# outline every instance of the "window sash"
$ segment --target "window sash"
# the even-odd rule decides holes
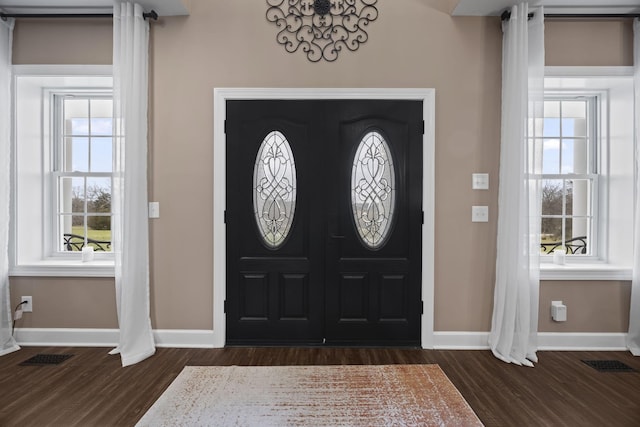
[[[569,175],[555,174],[539,176],[539,182],[541,183],[547,180],[575,181],[579,180],[589,182],[587,194],[581,194],[582,197],[586,197],[587,203],[582,207],[587,211],[583,213],[575,213],[576,206],[572,205],[571,212],[567,212],[568,205],[566,187],[563,186],[562,193],[562,199],[560,203],[561,209],[561,213],[546,213],[542,212],[541,219],[555,219],[561,221],[561,236],[551,241],[542,242],[542,228],[541,231],[541,250],[546,251],[540,255],[545,256],[553,255],[552,250],[557,246],[551,246],[555,243],[560,243],[559,247],[564,247],[567,242],[571,244],[572,248],[577,244],[581,244],[583,240],[586,244],[586,253],[571,253],[574,251],[567,251],[567,256],[586,257],[595,257],[598,253],[598,228],[597,217],[599,177],[597,174],[573,174]],[[581,226],[586,228],[583,233],[576,233],[576,223],[573,221],[585,221],[586,225]],[[569,237],[567,222],[571,220],[571,234]],[[571,194],[574,198],[578,194],[576,189],[573,189]],[[580,239],[575,243],[576,239]]]
[[[111,233],[107,233],[108,239],[100,238],[94,239],[89,236],[89,226],[90,218],[103,217],[109,217],[109,230],[113,222],[113,213],[111,209],[107,212],[90,212],[88,208],[89,202],[87,188],[87,182],[93,179],[109,179],[109,195],[113,187],[113,172],[92,172],[92,145],[94,140],[111,138],[111,153],[113,153],[113,126],[109,135],[104,132],[96,134],[92,132],[92,121],[96,118],[104,118],[104,115],[97,117],[92,114],[91,105],[94,100],[111,100],[110,91],[71,90],[51,93],[51,112],[52,120],[50,146],[50,163],[51,167],[50,194],[55,195],[50,199],[49,208],[49,221],[50,245],[48,251],[50,257],[79,257],[80,253],[78,249],[85,245],[89,244],[100,251],[96,253],[96,258],[112,257],[111,249],[113,244],[104,242],[111,242]],[[65,100],[87,101],[87,133],[79,134],[73,129],[69,129],[65,113]],[[86,163],[87,171],[65,171],[65,157],[70,157],[67,152],[73,146],[64,146],[73,138],[87,138],[87,154]],[[82,179],[82,211],[74,211],[73,207],[67,210],[63,204],[63,197],[72,197],[70,193],[66,195],[62,193],[61,182],[63,178],[76,179]],[[83,231],[79,234],[73,232],[73,217],[81,217]],[[82,238],[71,237],[71,235],[80,234]],[[69,241],[74,243],[69,247]],[[91,240],[99,242],[94,244]],[[112,119],[112,114],[107,118]]]
[[[567,257],[574,259],[594,260],[599,257],[601,250],[599,243],[600,226],[601,227],[598,209],[600,205],[599,201],[600,177],[598,170],[598,151],[601,143],[598,131],[598,105],[599,99],[598,95],[577,93],[567,94],[555,94],[545,96],[545,102],[549,101],[558,102],[558,115],[552,119],[556,119],[559,126],[557,134],[537,135],[529,140],[534,144],[533,154],[540,156],[535,162],[537,174],[531,176],[542,184],[546,181],[562,181],[562,188],[561,213],[549,213],[541,212],[541,220],[548,219],[555,219],[560,220],[561,236],[553,242],[560,242],[561,247],[571,240],[583,236],[577,236],[574,232],[575,220],[586,222],[586,231],[586,254],[574,254],[568,251]],[[573,129],[565,133],[563,107],[566,102],[585,102],[585,135],[574,134]],[[584,194],[588,203],[583,207],[586,211],[574,212],[575,206],[571,206],[571,212],[567,212],[567,181],[588,181],[588,194]],[[585,148],[586,159],[584,164],[576,165],[575,144],[571,149],[574,156],[571,163],[572,172],[562,172],[564,166],[563,159],[565,141],[583,141],[587,144]],[[557,159],[558,173],[543,173],[543,142],[556,139],[559,146]],[[550,262],[554,253],[550,251],[540,255],[543,262]],[[543,242],[541,232],[541,251],[551,249],[550,242]],[[568,235],[568,221],[571,221],[571,236]],[[573,188],[571,193],[572,199],[576,195]],[[544,121],[549,117],[545,114]],[[580,172],[575,174],[576,168]]]

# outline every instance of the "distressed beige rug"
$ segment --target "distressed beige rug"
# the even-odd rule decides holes
[[[137,424],[139,426],[379,426],[481,426],[482,424],[468,404],[438,365],[345,365],[339,366],[217,367],[186,367]]]

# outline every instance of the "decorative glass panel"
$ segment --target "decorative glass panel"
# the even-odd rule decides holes
[[[371,249],[377,249],[384,245],[390,233],[395,209],[395,173],[392,155],[386,141],[380,133],[374,131],[366,134],[358,146],[355,156],[352,169],[351,192],[351,202],[356,228],[359,236],[364,245]]]
[[[295,163],[290,145],[284,135],[278,131],[272,131],[264,139],[259,149],[254,168],[254,211],[259,231],[266,246],[272,249],[277,249],[285,242],[292,225],[295,210],[296,198],[296,174]]]

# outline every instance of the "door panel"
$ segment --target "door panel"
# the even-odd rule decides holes
[[[241,320],[267,320],[268,316],[268,288],[268,275],[263,273],[241,273],[241,277],[239,285],[239,295],[243,298],[239,302],[239,316]]]
[[[411,102],[372,102],[358,101],[347,106],[335,120],[338,127],[340,165],[335,176],[334,189],[349,189],[335,192],[330,234],[341,238],[331,240],[327,246],[327,265],[325,335],[327,343],[340,344],[371,344],[418,345],[420,332],[421,296],[421,204],[422,154],[421,107]],[[373,248],[364,243],[356,228],[360,226],[352,213],[351,180],[354,161],[360,141],[371,131],[377,132],[387,141],[395,171],[395,210],[389,228],[389,235],[380,247]],[[359,277],[357,301],[364,306],[359,317],[344,317],[350,311],[331,303],[337,301],[348,306],[353,291],[346,290],[347,278]],[[369,188],[377,186],[374,174],[369,174]],[[411,178],[419,176],[419,181]]]
[[[313,126],[309,107],[297,102],[253,101],[249,103],[230,100],[227,104],[227,192],[226,211],[227,233],[227,340],[228,344],[241,343],[272,344],[285,343],[314,343],[322,340],[323,298],[321,283],[324,275],[320,268],[323,262],[322,237],[311,224],[319,221],[317,203],[312,194],[310,161],[313,157]],[[287,139],[294,156],[297,179],[295,212],[289,234],[282,245],[274,249],[264,243],[254,209],[254,168],[259,149],[266,136],[273,131],[279,131]]]
[[[340,345],[418,345],[420,336],[421,288],[421,266],[422,104],[414,101],[227,101],[227,343],[232,344],[318,344],[323,342]],[[258,151],[267,134],[273,131],[281,132],[289,143],[295,162],[297,180],[295,214],[288,237],[281,246],[273,248],[263,242],[255,217],[253,171]],[[362,179],[352,173],[356,153],[363,138],[372,132],[383,137],[387,146],[380,151],[367,146],[369,156],[360,164]],[[380,211],[389,216],[388,195],[393,195],[395,209],[391,220],[386,223],[387,237],[371,244],[361,238],[360,229],[368,236],[378,233]],[[355,219],[352,207],[352,176],[363,182],[356,191],[370,195],[357,209],[368,214]],[[393,163],[393,175],[388,172],[385,150]]]
[[[407,275],[401,274],[383,274],[381,278],[380,289],[380,322],[391,321],[407,321],[408,289],[407,290],[408,279]]]
[[[280,275],[280,285],[279,283],[280,296],[279,307],[281,307],[279,320],[300,320],[304,321],[308,320],[309,308],[309,278],[308,274],[289,274],[285,273]]]

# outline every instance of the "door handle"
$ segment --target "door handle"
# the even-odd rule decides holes
[[[337,235],[333,234],[330,236],[333,240],[334,239],[344,240],[345,238],[345,236],[341,235]]]

